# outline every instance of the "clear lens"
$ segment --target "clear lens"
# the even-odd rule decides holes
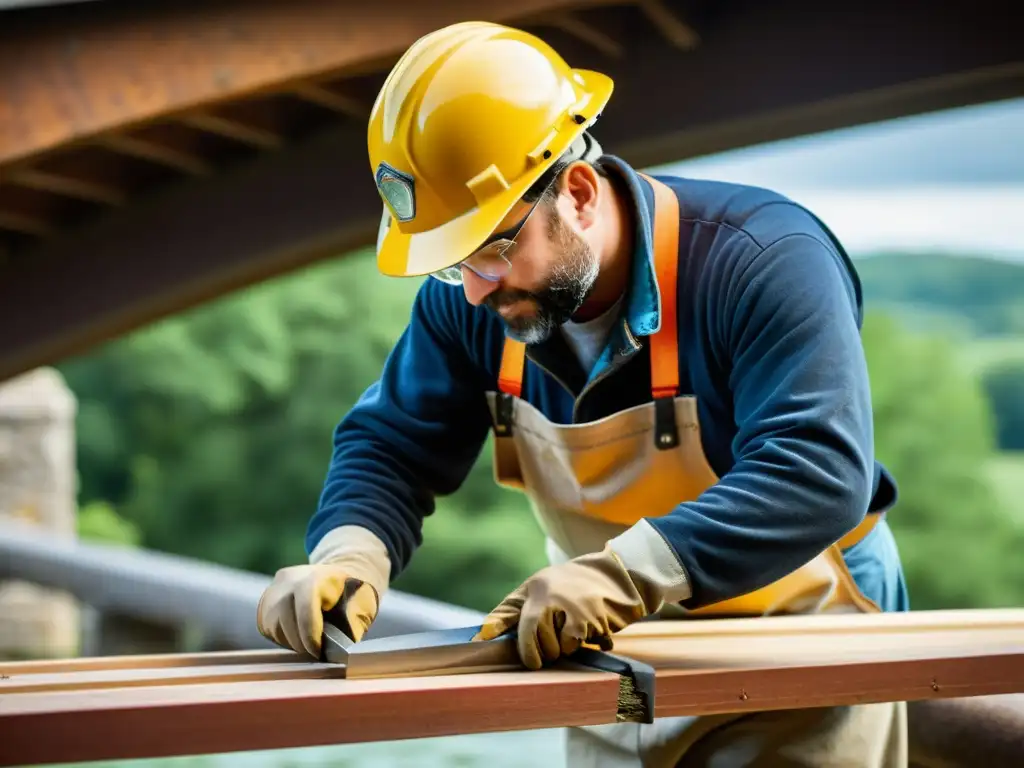
[[[430,275],[448,284],[462,285],[462,266],[466,267],[485,280],[496,281],[507,275],[511,268],[507,253],[514,243],[510,240],[500,240],[489,244],[484,248],[476,252],[459,264],[439,270]]]
[[[460,266],[456,266],[450,267],[431,273],[431,276],[445,283],[456,285],[462,285],[462,274]]]
[[[507,275],[511,268],[511,263],[508,257],[508,252],[514,244],[512,240],[500,240],[491,243],[474,253],[463,262],[463,264],[485,279],[496,280]]]

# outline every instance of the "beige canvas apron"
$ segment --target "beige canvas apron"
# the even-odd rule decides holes
[[[498,483],[525,493],[547,538],[547,556],[553,564],[595,550],[644,517],[666,515],[682,502],[693,500],[718,481],[703,452],[695,397],[678,395],[676,277],[678,266],[678,201],[670,188],[648,177],[655,190],[654,250],[657,279],[662,299],[660,330],[650,337],[653,402],[633,407],[591,423],[557,425],[520,397],[525,359],[525,345],[506,339],[498,392],[487,393],[495,429],[495,475]],[[567,759],[572,768],[668,768],[672,766],[809,766],[889,767],[906,765],[905,705],[899,703],[811,710],[700,717],[663,718],[650,725],[627,723],[567,730]],[[857,528],[797,571],[755,592],[693,611],[670,605],[659,612],[662,619],[689,619],[829,611],[879,611],[878,606],[859,591],[840,552],[865,537],[879,518],[872,514]]]

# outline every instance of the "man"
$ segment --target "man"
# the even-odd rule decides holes
[[[873,458],[871,401],[860,336],[861,300],[858,279],[842,247],[821,222],[800,206],[768,190],[675,178],[651,179],[601,151],[589,130],[612,96],[612,81],[597,72],[574,70],[537,37],[498,25],[472,22],[447,27],[416,42],[394,67],[374,105],[368,139],[372,172],[386,209],[378,245],[378,265],[387,276],[429,275],[415,299],[410,321],[380,376],[336,429],[332,464],[307,539],[311,563],[280,570],[260,603],[259,624],[265,635],[288,647],[318,655],[323,613],[341,603],[358,640],[374,620],[381,596],[420,544],[421,522],[437,495],[457,490],[493,429],[497,481],[526,492],[547,535],[550,566],[530,577],[487,616],[480,640],[515,628],[522,662],[533,670],[586,642],[606,642],[615,632],[644,617],[711,619],[718,615],[907,609],[905,589],[895,543],[881,514],[895,501],[895,483]],[[737,716],[682,718],[568,731],[570,765],[892,766],[906,763],[903,706],[884,705]]]

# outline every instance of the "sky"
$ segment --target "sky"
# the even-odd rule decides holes
[[[798,138],[657,167],[653,170],[692,177],[731,181],[771,188],[809,207],[829,225],[855,257],[883,250],[940,251],[1024,261],[1024,99],[1015,99]]]

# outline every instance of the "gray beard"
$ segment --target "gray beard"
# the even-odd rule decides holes
[[[508,335],[527,344],[535,344],[545,341],[577,312],[589,296],[597,277],[599,268],[596,259],[588,258],[575,263],[561,265],[544,289],[530,295],[537,309],[535,316],[516,321],[506,321]]]
[[[537,313],[532,317],[509,321],[504,319],[507,335],[526,344],[535,344],[545,341],[562,325],[571,319],[591,294],[599,273],[599,261],[586,243],[560,221],[555,212],[549,226],[548,236],[563,253],[563,258],[554,270],[543,288],[537,291],[510,290],[497,292],[488,298],[487,303],[493,310],[501,304],[523,299],[533,301]]]

